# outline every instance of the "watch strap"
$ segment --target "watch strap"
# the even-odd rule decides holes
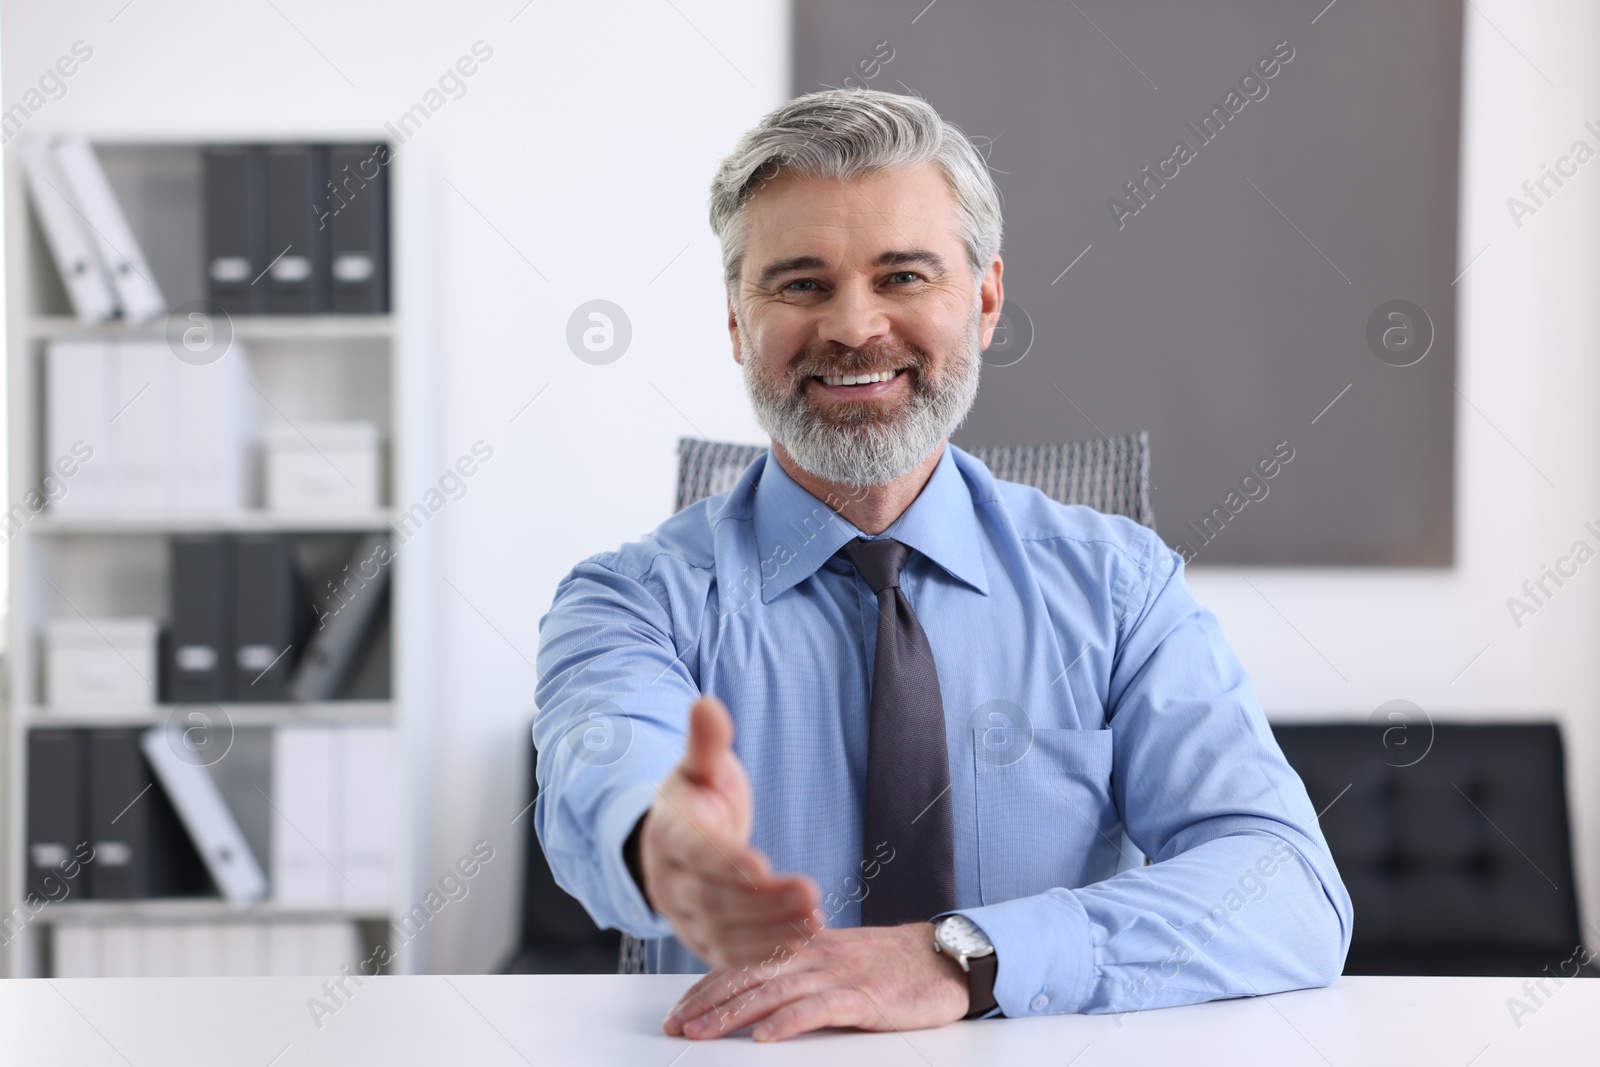
[[[987,1014],[997,1006],[994,990],[997,973],[997,953],[990,952],[982,956],[968,958],[967,974],[970,1008],[964,1019],[973,1019]]]

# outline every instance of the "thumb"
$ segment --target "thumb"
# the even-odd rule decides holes
[[[734,730],[731,717],[723,703],[715,696],[703,695],[691,706],[688,741],[682,766],[687,776],[696,782],[705,783],[714,777],[717,763],[731,751]]]

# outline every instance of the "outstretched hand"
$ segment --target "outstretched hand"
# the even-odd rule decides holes
[[[669,920],[679,941],[715,967],[738,967],[770,958],[775,952],[792,949],[817,933],[813,915],[821,894],[812,879],[800,874],[773,874],[767,856],[749,844],[754,813],[747,774],[732,748],[733,722],[723,702],[708,694],[691,705],[686,755],[661,785],[640,830],[639,859],[646,897],[654,910]]]

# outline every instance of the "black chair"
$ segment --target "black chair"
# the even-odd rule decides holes
[[[531,807],[520,817],[526,835],[520,943],[500,969],[503,974],[551,974],[616,973],[622,941],[620,931],[599,929],[579,903],[556,884],[534,828],[534,813]],[[537,755],[528,732],[530,790],[527,800],[530,805],[537,795],[538,783],[534,773]]]
[[[1571,854],[1561,734],[1556,724],[1442,724],[1394,722],[1272,726],[1284,754],[1303,780],[1354,906],[1353,940],[1343,973],[1366,975],[1571,976],[1600,974],[1592,964],[1586,967]]]

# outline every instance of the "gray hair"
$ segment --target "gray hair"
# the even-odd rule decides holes
[[[962,221],[962,238],[974,276],[982,275],[999,253],[1002,239],[1001,197],[985,161],[968,137],[921,98],[865,89],[831,89],[805,94],[774,110],[740,139],[733,152],[720,163],[711,186],[710,222],[721,243],[726,284],[737,306],[737,285],[745,247],[744,206],[764,183],[784,172],[848,181],[880,171],[937,163],[950,186]]]

